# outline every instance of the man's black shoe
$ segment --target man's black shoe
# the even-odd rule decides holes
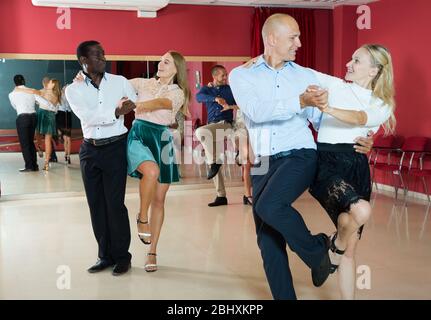
[[[27,168],[23,168],[18,170],[20,171],[18,172],[32,172],[35,170]]]
[[[322,233],[316,235],[322,237],[325,242],[325,252],[323,257],[319,265],[319,266],[312,268],[312,277],[313,285],[317,287],[320,287],[326,281],[330,274],[330,270],[331,264],[328,252],[329,248],[329,239],[327,235]]]
[[[217,196],[214,202],[208,204],[209,207],[213,207],[217,206],[226,205],[228,204],[227,199],[226,197],[219,197]]]
[[[210,165],[210,169],[208,175],[207,174],[207,179],[209,180],[215,177],[219,171],[219,170],[222,165],[223,164],[220,164],[214,163]]]
[[[117,276],[124,274],[130,270],[131,266],[131,262],[130,261],[128,262],[117,263],[114,267],[112,273],[112,275]]]
[[[96,273],[104,270],[114,265],[113,263],[105,260],[98,260],[94,265],[87,270],[90,273]]]

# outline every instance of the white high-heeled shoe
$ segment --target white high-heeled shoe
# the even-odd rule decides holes
[[[150,263],[146,264],[145,265],[144,267],[146,272],[153,272],[157,271],[157,264],[148,264]],[[155,253],[148,253],[145,255],[150,256],[157,256],[157,254]]]
[[[151,243],[151,237],[151,233],[147,233],[141,232],[138,231],[138,236],[141,241],[146,245],[150,245]],[[138,216],[137,220],[137,224],[148,224],[148,221],[141,221]],[[148,237],[150,240],[148,241],[146,241]]]

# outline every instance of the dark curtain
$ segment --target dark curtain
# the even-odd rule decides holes
[[[314,9],[288,8],[255,8],[252,27],[252,43],[251,54],[253,58],[263,53],[264,49],[261,31],[264,23],[269,16],[276,13],[283,13],[288,14],[295,18],[299,25],[301,33],[300,39],[303,46],[298,51],[295,62],[305,67],[315,68],[315,56],[316,50]]]

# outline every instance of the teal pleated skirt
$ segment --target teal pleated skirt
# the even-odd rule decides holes
[[[54,112],[45,110],[40,108],[39,108],[37,112],[37,124],[36,131],[41,134],[43,135],[48,134],[53,136],[57,136],[56,127],[56,116]]]
[[[128,174],[133,177],[141,179],[143,175],[136,170],[142,162],[149,161],[155,162],[158,165],[160,173],[158,180],[161,183],[169,184],[173,182],[179,182],[179,177],[178,168],[175,159],[173,137],[169,129],[165,126],[142,120],[136,119],[133,124],[128,136],[128,146],[127,150],[128,166]]]

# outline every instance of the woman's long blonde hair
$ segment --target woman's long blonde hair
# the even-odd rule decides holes
[[[167,51],[172,56],[177,72],[172,82],[176,84],[180,87],[184,94],[185,99],[183,105],[180,110],[185,116],[190,116],[189,108],[188,110],[191,97],[191,91],[189,87],[187,75],[187,70],[185,58],[179,53],[175,51]]]
[[[48,80],[54,83],[54,86],[52,90],[53,96],[53,98],[57,101],[51,101],[52,103],[56,105],[56,104],[60,103],[62,94],[61,90],[61,86],[59,80],[55,79]]]
[[[395,97],[394,81],[392,60],[391,55],[385,47],[377,44],[368,44],[361,47],[366,49],[370,55],[372,65],[378,68],[378,72],[371,83],[371,87],[373,96],[379,98],[387,105],[388,105],[391,111],[389,119],[383,124],[385,135],[395,133],[396,119],[394,114],[396,105],[394,95]]]

